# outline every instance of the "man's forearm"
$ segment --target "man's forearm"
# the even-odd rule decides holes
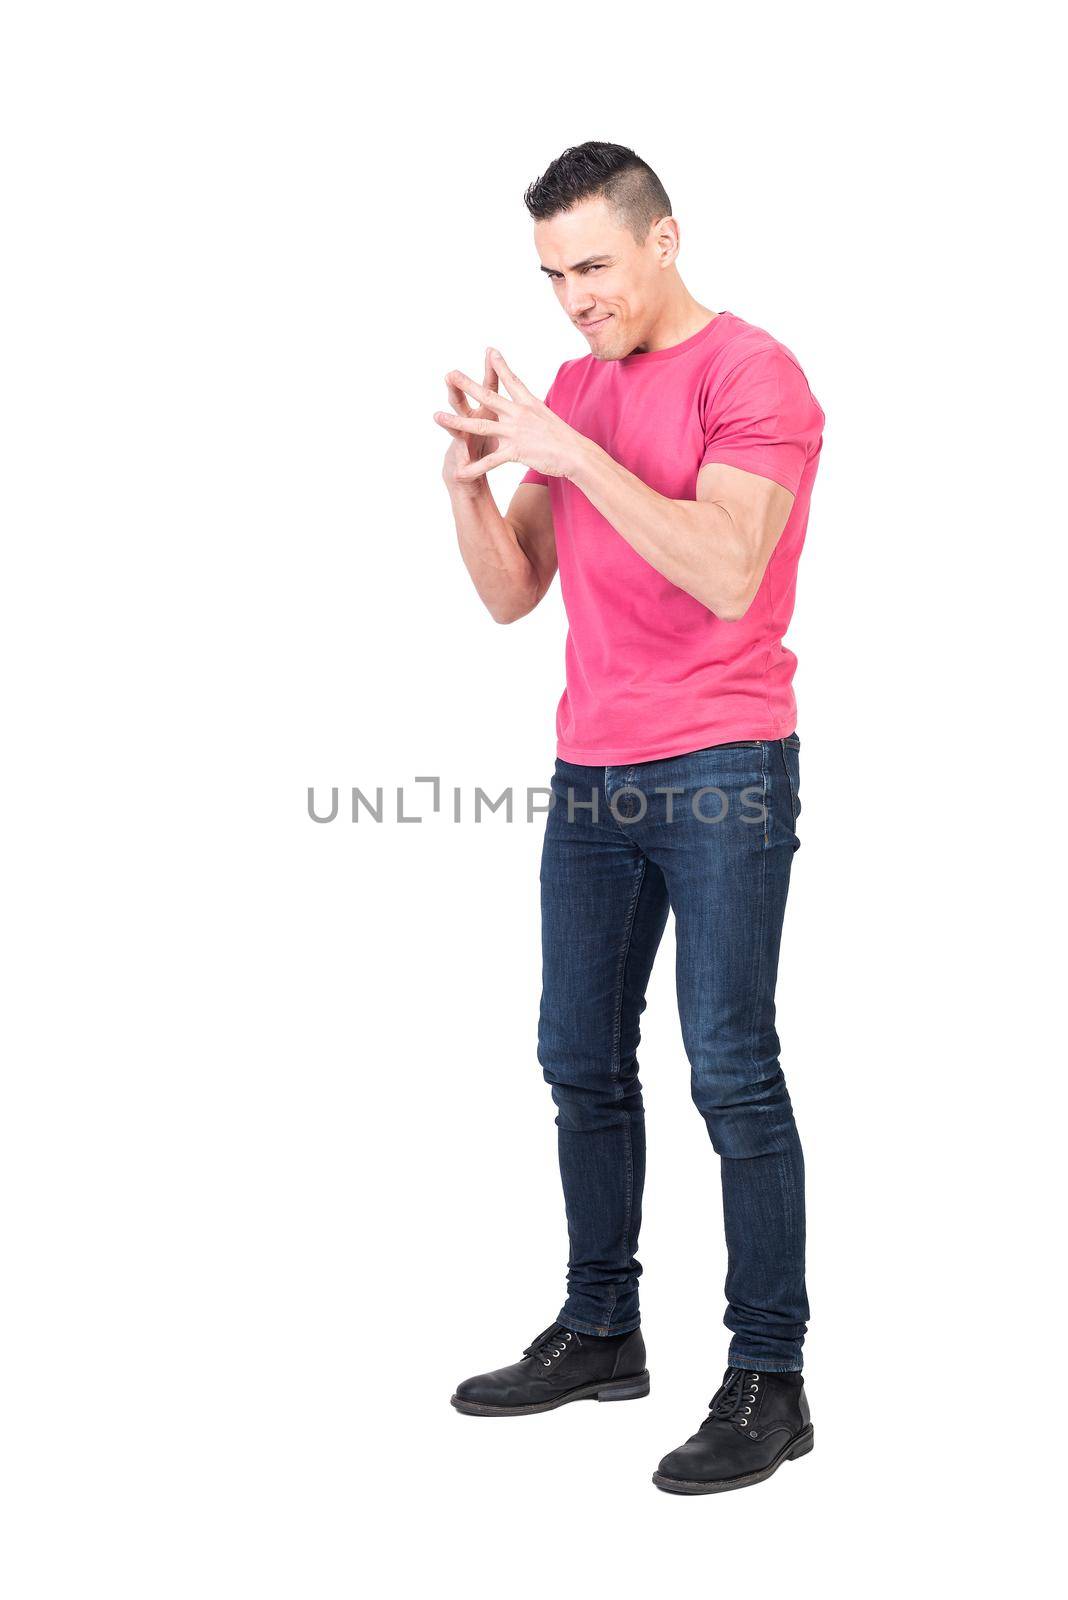
[[[487,481],[483,478],[473,487],[448,485],[461,555],[481,599],[496,621],[504,623],[516,620],[534,608],[538,598],[537,574],[520,545],[514,530],[499,511]]]
[[[712,502],[674,500],[659,494],[619,464],[594,442],[584,438],[577,450],[575,464],[566,476],[646,562],[677,586],[696,598],[717,616],[729,621],[743,614],[750,594],[750,547],[726,510]]]

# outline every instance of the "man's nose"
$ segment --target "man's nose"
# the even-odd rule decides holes
[[[572,319],[585,315],[593,308],[596,303],[595,298],[585,286],[579,284],[569,289],[565,301],[567,312]]]

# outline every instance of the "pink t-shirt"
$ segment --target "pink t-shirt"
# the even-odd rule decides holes
[[[522,481],[549,486],[563,599],[569,623],[565,689],[556,712],[557,754],[563,760],[586,765],[617,765],[659,759],[738,739],[778,739],[796,731],[796,705],[792,684],[797,657],[781,643],[793,611],[798,560],[803,545],[825,418],[794,355],[769,333],[724,310],[704,328],[677,346],[604,362],[590,356],[563,363],[545,399],[552,410],[662,496],[695,500],[699,468],[709,462],[722,462],[774,480],[796,494],[791,514],[745,618],[725,622],[647,563],[571,482],[528,471]]]

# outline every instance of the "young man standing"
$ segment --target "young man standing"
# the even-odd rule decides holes
[[[727,1274],[728,1369],[699,1431],[661,1462],[653,1482],[675,1493],[710,1493],[755,1483],[813,1447],[801,1368],[807,1321],[803,1158],[779,1059],[774,990],[799,808],[799,745],[792,680],[796,659],[784,646],[825,419],[793,354],[759,326],[696,302],[676,269],[680,233],[661,181],[630,149],[594,142],[564,152],[526,192],[542,269],[591,353],[562,365],[543,404],[490,349],[482,384],[455,370],[447,378],[452,409],[435,417],[453,436],[444,467],[462,555],[480,596],[497,622],[514,622],[540,602],[558,567],[569,626],[552,791],[541,865],[543,969],[537,1056],[553,1092],[570,1243],[567,1298],[557,1317],[513,1365],[461,1382],[452,1404],[469,1415],[515,1415],[547,1410],[579,1398],[630,1399],[649,1393],[639,1313],[637,1249],[645,1162],[644,1120],[636,1050],[648,979],[670,908],[676,916],[678,1005],[694,1095],[721,1163]],[[529,467],[503,517],[485,475],[503,461]]]

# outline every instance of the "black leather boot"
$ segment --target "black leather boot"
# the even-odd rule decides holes
[[[624,1400],[647,1396],[650,1386],[644,1343],[640,1329],[623,1336],[583,1336],[555,1322],[526,1348],[523,1359],[513,1365],[469,1378],[460,1384],[450,1403],[462,1413],[483,1416],[523,1415],[550,1410],[574,1400],[593,1398],[603,1401]]]
[[[729,1368],[719,1391],[710,1403],[710,1414],[695,1435],[663,1459],[653,1477],[654,1484],[665,1491],[683,1494],[715,1493],[748,1486],[770,1477],[785,1460],[795,1460],[813,1449],[814,1436],[800,1372],[764,1373]]]

